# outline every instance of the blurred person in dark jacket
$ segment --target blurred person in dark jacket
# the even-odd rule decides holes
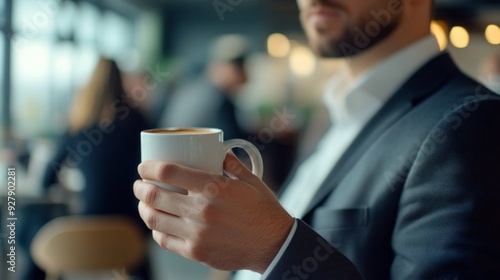
[[[248,52],[248,43],[245,37],[231,34],[221,36],[214,41],[211,47],[207,64],[202,75],[183,85],[175,92],[167,106],[159,126],[168,127],[212,127],[224,130],[224,139],[242,138],[247,139],[249,134],[239,125],[235,101],[241,89],[247,83],[247,73],[245,69],[245,62]]]
[[[83,200],[82,214],[92,215],[109,214],[125,214],[136,218],[136,202],[127,186],[128,182],[133,181],[137,176],[134,164],[140,162],[140,132],[149,127],[141,113],[128,105],[122,85],[121,74],[115,62],[101,58],[88,84],[77,94],[69,117],[68,130],[60,139],[53,161],[48,167],[44,178],[43,185],[48,187],[57,181],[58,177],[63,176],[60,172],[61,167],[67,165],[81,170],[85,179],[85,186],[82,192]]]
[[[89,82],[77,94],[70,112],[67,132],[61,136],[53,159],[47,168],[43,181],[43,186],[47,188],[61,180],[65,175],[63,167],[77,168],[82,172],[85,182],[81,195],[82,208],[77,213],[84,215],[121,215],[129,217],[145,230],[137,211],[137,202],[129,185],[138,177],[136,166],[140,161],[140,131],[149,128],[144,116],[140,112],[128,105],[126,96],[123,88],[121,73],[116,63],[112,60],[101,58],[98,63]],[[137,273],[138,279],[150,279],[150,275],[147,260]]]
[[[485,58],[482,65],[482,69],[483,81],[486,86],[495,93],[500,94],[500,53],[492,54]]]

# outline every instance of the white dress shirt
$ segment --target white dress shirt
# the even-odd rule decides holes
[[[348,71],[344,70],[331,79],[326,88],[323,97],[333,124],[318,144],[314,153],[302,163],[295,175],[280,199],[283,206],[291,215],[297,218],[302,218],[311,200],[339,159],[366,124],[384,104],[417,70],[440,52],[436,39],[432,36],[428,36],[399,51],[370,69],[355,80],[350,79]],[[236,273],[234,280],[246,280],[265,279],[286,249],[295,232],[296,222],[287,239],[271,264],[263,275],[249,271],[240,271]]]

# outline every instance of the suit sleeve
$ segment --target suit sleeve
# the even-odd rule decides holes
[[[457,108],[443,119],[431,132],[421,146],[408,175],[401,197],[392,243],[395,256],[391,269],[391,279],[500,279],[500,99],[491,100],[477,100]]]
[[[330,280],[360,280],[361,278],[353,264],[343,255],[340,253],[302,221],[298,220],[297,229],[290,243],[274,268],[266,279],[272,280],[276,279],[285,280],[315,279]]]

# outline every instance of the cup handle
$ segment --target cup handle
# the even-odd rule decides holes
[[[247,152],[250,158],[252,165],[252,173],[262,179],[263,173],[263,161],[260,153],[258,149],[254,145],[247,141],[242,139],[233,139],[231,140],[224,141],[224,155],[228,153],[231,149],[236,148],[241,148]]]

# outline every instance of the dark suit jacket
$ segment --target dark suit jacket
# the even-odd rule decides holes
[[[297,231],[287,249],[268,279],[443,279],[500,279],[500,98],[464,75],[457,69],[448,54],[441,54],[417,71],[367,124],[334,168],[314,198],[304,219],[298,222]]]
[[[107,128],[102,129],[99,123],[76,134],[67,133],[61,137],[54,158],[47,168],[43,181],[43,186],[48,187],[58,180],[58,176],[65,176],[59,173],[64,164],[80,169],[85,179],[85,186],[81,194],[82,201],[84,205],[81,214],[88,215],[125,215],[133,218],[147,230],[138,213],[137,208],[138,202],[133,193],[132,186],[135,180],[139,179],[136,166],[140,163],[140,131],[149,128],[142,114],[130,107],[122,105],[120,113]]]

